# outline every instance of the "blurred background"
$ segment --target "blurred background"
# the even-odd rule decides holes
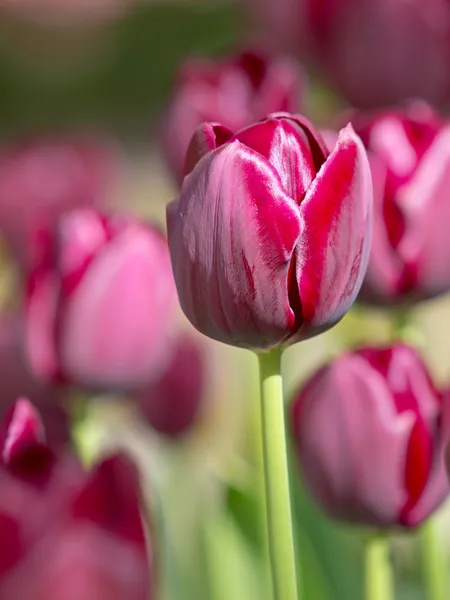
[[[165,228],[165,205],[177,196],[179,185],[165,158],[163,136],[173,135],[177,142],[177,129],[163,133],[182,62],[194,56],[221,59],[253,44],[284,53],[301,62],[303,92],[297,108],[321,127],[332,128],[341,122],[340,113],[352,107],[379,108],[416,96],[422,96],[444,111],[450,105],[442,70],[448,71],[449,38],[445,28],[445,50],[436,47],[439,35],[432,27],[447,28],[448,15],[430,14],[425,34],[420,29],[421,14],[414,14],[399,30],[389,29],[373,8],[359,15],[363,2],[337,28],[338,17],[329,13],[327,23],[317,14],[311,31],[292,2],[212,0],[78,0],[0,0],[0,147],[43,136],[94,135],[110,144],[118,158],[107,200],[109,209],[128,210]],[[123,448],[137,460],[142,474],[146,498],[151,508],[158,567],[158,600],[262,600],[269,598],[264,548],[258,528],[258,482],[259,439],[254,417],[257,380],[257,361],[247,352],[217,344],[196,334],[178,310],[175,320],[179,329],[187,332],[201,349],[201,399],[181,436],[158,432],[165,423],[152,427],[126,395],[104,393],[91,395],[71,390],[63,401],[74,421],[74,441],[86,465],[112,449]],[[365,532],[332,523],[317,510],[302,487],[293,464],[293,494],[298,549],[303,561],[304,597],[310,600],[358,600],[363,597],[361,540]],[[287,350],[284,359],[287,402],[297,387],[319,365],[342,350],[366,342],[383,342],[391,339],[391,319],[383,309],[355,306],[337,327],[323,335]],[[412,322],[429,367],[441,386],[450,384],[450,301],[443,296],[414,308]],[[397,532],[392,545],[399,599],[417,600],[424,597],[420,583],[419,551],[413,533]],[[20,306],[20,271],[5,241],[2,251],[1,300],[5,316]],[[10,392],[5,390],[5,404],[15,395],[37,395],[34,382],[26,389],[29,368],[23,363]],[[449,546],[450,511],[444,507],[439,514],[443,544]],[[380,81],[380,62],[393,61],[388,83]],[[414,71],[416,77],[401,82],[394,69]],[[358,52],[352,44],[357,42],[366,61],[350,67]],[[370,35],[379,40],[369,48]],[[403,54],[412,62],[405,66]]]

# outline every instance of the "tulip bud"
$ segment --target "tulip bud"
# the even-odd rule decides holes
[[[37,414],[26,400],[20,400],[17,404],[6,427],[2,451],[6,460],[0,468],[0,524],[2,533],[0,547],[0,600],[19,598],[38,600],[97,600],[103,598],[110,600],[147,600],[153,597],[153,559],[147,548],[144,529],[140,513],[140,496],[138,476],[134,465],[124,455],[117,455],[103,461],[89,474],[84,473],[77,461],[71,455],[55,455],[41,440],[43,430]]]
[[[157,377],[169,356],[171,316],[176,296],[167,244],[162,235],[156,229],[133,218],[117,215],[108,218],[89,209],[71,212],[60,219],[55,237],[47,232],[28,279],[27,324],[27,349],[32,370],[43,379],[50,381],[60,380],[98,389],[135,389]]]
[[[350,125],[341,131],[333,152],[329,154],[319,134],[303,117],[279,113],[242,130],[223,143],[223,136],[215,139],[215,149],[206,152],[208,144],[202,146],[205,153],[184,181],[180,197],[167,207],[168,234],[174,274],[181,306],[189,320],[199,331],[216,340],[246,348],[263,349],[304,339],[327,329],[339,321],[349,309],[357,294],[365,273],[370,243],[372,198],[372,185],[368,160],[362,144]]]
[[[418,525],[432,513],[449,494],[450,488],[445,474],[443,451],[449,433],[442,420],[443,406],[442,395],[435,388],[424,364],[416,352],[408,346],[399,344],[385,349],[367,348],[343,355],[317,372],[297,394],[291,412],[296,446],[306,484],[321,507],[332,516],[346,521],[378,526],[399,525],[409,527]]]
[[[58,218],[66,211],[79,207],[87,207],[104,203],[105,196],[114,171],[114,160],[110,149],[88,141],[77,139],[44,138],[34,140],[0,149],[0,232],[4,235],[19,259],[27,264],[34,252],[35,241],[35,232],[41,228],[51,228]]]
[[[205,383],[205,362],[202,349],[197,341],[191,335],[183,334],[177,341],[170,361],[158,381],[139,392],[136,396],[139,407],[144,417],[151,426],[159,432],[170,437],[177,437],[185,433],[194,423],[203,399]]]
[[[366,108],[375,108],[394,104],[412,97],[422,97],[434,103],[444,103],[448,98],[450,81],[447,67],[450,55],[450,46],[448,42],[448,25],[450,21],[450,4],[444,0],[332,0],[248,0],[251,16],[259,20],[266,37],[279,48],[299,51],[310,59],[314,59],[322,69],[329,82],[354,105]]]
[[[191,59],[182,66],[163,130],[163,146],[167,162],[177,179],[181,182],[184,174],[185,156],[192,136],[199,125],[204,122],[220,122],[227,128],[236,131],[272,112],[279,111],[295,112],[300,109],[301,95],[304,85],[302,71],[292,58],[284,57],[273,57],[260,51],[246,51],[232,58],[216,62],[203,59]]]
[[[362,298],[370,302],[385,304],[428,298],[450,290],[450,267],[446,258],[450,248],[446,226],[450,214],[449,189],[450,181],[450,124],[440,119],[425,103],[412,103],[404,112],[389,111],[367,116],[355,115],[354,121],[356,130],[361,137],[369,153],[374,184],[374,222],[373,239],[368,270],[362,292]]]

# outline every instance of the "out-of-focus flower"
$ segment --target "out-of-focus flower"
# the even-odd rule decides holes
[[[18,397],[25,396],[32,399],[34,404],[40,412],[47,434],[47,439],[50,445],[62,446],[68,442],[70,435],[68,415],[64,407],[64,402],[63,394],[53,386],[46,385],[34,377],[27,366],[25,356],[23,356],[23,333],[19,314],[0,314],[0,422],[4,417],[6,412],[15,402]]]
[[[171,360],[158,381],[139,392],[136,396],[140,409],[149,424],[159,432],[170,437],[177,437],[187,432],[194,423],[198,414],[203,399],[205,388],[206,371],[205,359],[202,348],[199,343],[192,335],[182,334],[176,342]]]
[[[137,0],[0,0],[0,11],[8,12],[20,18],[41,24],[53,26],[73,26],[104,22],[121,16]]]
[[[151,551],[147,550],[140,510],[140,497],[138,475],[132,463],[124,455],[117,455],[103,461],[88,475],[71,455],[56,455],[45,445],[45,431],[37,414],[26,400],[19,400],[7,424],[2,441],[3,464],[0,468],[0,521],[2,532],[0,543],[0,600],[15,598],[39,600],[147,600],[152,597],[153,577]]]
[[[266,31],[266,36],[284,49],[291,48],[313,56],[326,73],[329,81],[354,105],[366,108],[375,108],[407,99],[412,96],[419,96],[434,102],[441,102],[448,98],[449,86],[448,64],[450,57],[450,4],[444,0],[319,0],[248,0],[253,14],[257,15]]]
[[[446,226],[450,216],[450,123],[444,121],[435,114],[428,105],[416,101],[403,111],[389,111],[373,115],[355,114],[352,120],[368,151],[374,184],[374,221],[373,240],[368,270],[362,292],[362,298],[372,302],[386,304],[430,297],[450,290],[450,265],[447,257],[450,251],[450,240]]]
[[[34,234],[41,228],[51,227],[64,212],[76,208],[103,204],[116,169],[114,153],[110,147],[84,139],[49,138],[37,138],[26,142],[0,148],[0,232],[4,235],[19,259],[23,262],[28,262],[34,251],[33,247],[35,243]]]
[[[186,152],[193,134],[198,126],[204,122],[221,122],[226,128],[236,131],[276,111],[296,112],[300,109],[301,97],[304,86],[303,72],[293,59],[283,56],[274,56],[258,51],[248,51],[220,62],[209,61],[205,59],[191,59],[181,68],[163,130],[163,146],[166,159],[171,169],[179,181],[183,180]]]
[[[153,227],[134,218],[119,214],[108,217],[84,208],[61,217],[55,236],[50,232],[40,240],[41,244],[28,279],[28,295],[26,311],[26,331],[28,355],[33,372],[44,380],[66,382],[99,389],[125,390],[138,388],[160,375],[169,357],[171,322],[176,295],[167,243],[162,234]]]
[[[392,525],[415,526],[428,517],[449,494],[450,488],[445,474],[443,451],[449,435],[443,419],[443,396],[434,386],[424,364],[416,352],[408,346],[399,344],[387,349],[366,348],[342,356],[317,372],[297,395],[291,413],[297,450],[305,480],[319,504],[331,515],[343,520],[381,526]]]
[[[188,158],[200,159],[184,182],[180,197],[169,205],[167,211],[169,242],[175,279],[182,308],[193,325],[208,337],[233,345],[257,349],[298,341],[323,331],[339,321],[354,301],[364,277],[370,243],[372,199],[372,185],[368,160],[362,144],[350,125],[341,131],[333,152],[329,155],[319,134],[303,117],[280,113],[233,134],[217,127],[207,123],[196,133]]]

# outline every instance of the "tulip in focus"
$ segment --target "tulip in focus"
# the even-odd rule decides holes
[[[176,342],[170,361],[158,380],[138,393],[136,397],[138,405],[144,417],[150,426],[160,433],[173,438],[183,435],[192,427],[195,422],[202,403],[204,393],[206,374],[205,358],[200,344],[192,335],[182,334]]]
[[[291,414],[296,446],[305,481],[320,506],[333,517],[350,522],[379,526],[400,525],[410,527],[418,525],[432,513],[449,494],[450,488],[445,473],[443,453],[448,437],[448,428],[443,417],[444,408],[443,395],[435,388],[424,364],[416,352],[408,346],[399,344],[389,348],[367,348],[343,355],[317,372],[297,394]]]
[[[326,330],[340,320],[354,302],[365,273],[370,243],[372,199],[372,184],[368,160],[362,144],[350,125],[341,131],[334,150],[329,154],[318,132],[302,117],[279,112],[234,134],[222,126],[207,124],[199,128],[191,144],[187,160],[192,172],[185,178],[180,197],[167,207],[168,234],[174,275],[182,308],[190,321],[203,334],[225,343],[251,349],[264,349],[301,340]]]
[[[430,107],[420,102],[415,102],[403,111],[387,111],[372,115],[356,114],[353,122],[368,151],[374,184],[374,222],[373,239],[368,270],[362,292],[362,298],[374,303],[386,304],[429,298],[450,290],[450,265],[448,258],[450,247],[447,225],[450,215],[450,122],[444,120],[434,113]]]
[[[49,231],[40,239],[40,246],[28,278],[28,294],[26,310],[26,331],[28,356],[33,372],[42,379],[48,381],[59,381],[102,390],[122,390],[137,389],[160,375],[169,357],[171,342],[170,328],[176,296],[167,244],[162,234],[153,227],[134,218],[119,214],[107,217],[92,210],[84,209],[67,214],[60,221],[54,235]]]
[[[85,139],[38,138],[25,142],[0,148],[0,233],[3,234],[21,262],[28,263],[34,251],[35,239],[35,232],[41,228],[51,227],[62,214],[69,210],[82,207],[98,206],[104,204],[108,189],[115,173],[115,159],[111,148]]]
[[[181,182],[185,171],[185,155],[191,139],[197,127],[204,122],[219,122],[232,131],[236,131],[273,112],[280,111],[294,112],[299,110],[304,86],[303,74],[299,66],[294,60],[284,56],[272,56],[266,53],[257,51],[246,51],[230,59],[215,62],[204,59],[191,59],[182,66],[163,130],[163,146],[167,162],[177,179]]]
[[[266,37],[273,41],[277,47],[297,51],[308,57],[312,57],[324,71],[329,82],[354,105],[364,108],[377,108],[403,101],[415,96],[424,98],[434,103],[446,103],[450,92],[450,79],[448,73],[450,54],[449,34],[450,4],[445,0],[341,0],[248,0],[251,16],[260,21]]]
[[[46,446],[44,429],[37,413],[26,399],[20,399],[5,426],[2,441],[2,463],[0,467],[0,525],[2,534],[0,538],[0,600],[22,599],[28,600],[148,600],[153,597],[152,556],[146,546],[145,534],[140,512],[140,496],[138,476],[133,464],[124,455],[117,455],[104,460],[89,473],[85,473],[75,458],[68,454],[56,455]]]

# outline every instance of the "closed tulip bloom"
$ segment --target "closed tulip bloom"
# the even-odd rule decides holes
[[[345,521],[378,526],[400,525],[410,527],[418,525],[432,513],[449,494],[450,488],[445,472],[443,453],[448,437],[448,428],[443,417],[444,405],[443,396],[434,386],[424,364],[416,352],[408,346],[399,344],[389,348],[367,348],[343,355],[317,372],[296,395],[291,414],[296,446],[305,481],[320,506],[332,516]]]
[[[181,67],[163,129],[163,148],[167,162],[177,179],[181,182],[184,174],[186,152],[193,134],[198,126],[204,122],[219,122],[231,130],[236,131],[272,112],[281,111],[295,112],[300,109],[301,97],[304,88],[303,73],[296,61],[285,56],[275,56],[259,51],[246,51],[235,56],[218,62],[204,59],[190,59]]]
[[[440,118],[426,104],[415,102],[403,111],[389,111],[367,116],[362,114],[354,116],[355,129],[361,137],[369,153],[374,184],[374,220],[373,239],[368,270],[362,292],[362,298],[375,303],[388,304],[432,297],[450,290],[450,266],[447,257],[450,247],[446,226],[450,215],[450,123]]]
[[[2,530],[0,545],[0,600],[15,598],[39,600],[147,600],[153,597],[153,559],[150,548],[146,542],[144,528],[140,513],[140,494],[138,476],[134,465],[123,455],[115,455],[103,461],[89,473],[85,473],[73,456],[53,454],[45,443],[45,431],[36,412],[26,400],[21,399],[7,424],[3,442],[3,464],[0,470],[1,495],[0,502],[0,523]]]
[[[160,376],[159,379],[136,394],[137,403],[148,424],[160,433],[173,438],[183,435],[194,425],[204,398],[206,371],[204,352],[198,341],[191,335],[184,333],[176,340],[170,361]]]
[[[364,277],[370,243],[372,198],[372,185],[369,166],[364,148],[350,125],[341,131],[334,150],[329,154],[320,136],[304,118],[283,113],[274,115],[235,134],[208,123],[198,131],[188,154],[191,168],[198,161],[184,181],[180,197],[168,206],[167,215],[169,242],[175,279],[182,308],[190,321],[199,331],[212,338],[229,344],[252,349],[264,349],[301,340],[325,330],[340,320],[354,301]]]
[[[67,214],[59,222],[56,234],[42,237],[40,250],[28,279],[28,296],[26,310],[26,330],[28,357],[34,373],[45,380],[72,383],[91,388],[113,390],[125,390],[138,388],[158,376],[169,357],[171,320],[176,296],[167,244],[161,233],[153,227],[134,218],[118,215],[107,217],[87,208]]]
[[[27,264],[34,251],[36,229],[52,227],[57,219],[68,210],[80,207],[101,206],[104,202],[115,171],[115,161],[111,148],[90,140],[78,138],[48,137],[31,139],[25,142],[0,147],[0,233],[4,235],[19,260]]]
[[[323,0],[248,0],[252,16],[259,20],[267,35],[278,47],[291,49],[311,58],[321,67],[329,82],[354,105],[364,108],[377,108],[406,100],[411,97],[422,97],[434,103],[445,103],[450,91],[447,65],[450,57],[449,33],[450,7],[446,0]]]

